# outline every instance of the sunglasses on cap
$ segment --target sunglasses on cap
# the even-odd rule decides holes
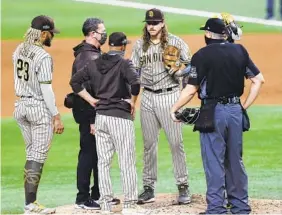
[[[147,25],[153,25],[154,26],[159,24],[160,23],[162,22],[160,21],[147,21],[147,23],[146,21]]]

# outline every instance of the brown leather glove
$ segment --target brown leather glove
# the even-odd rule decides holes
[[[168,71],[173,71],[175,72],[179,70],[182,65],[182,63],[180,61],[180,51],[177,47],[170,45],[168,45],[165,49],[163,54],[163,58],[165,69]],[[172,75],[174,74],[169,74]]]

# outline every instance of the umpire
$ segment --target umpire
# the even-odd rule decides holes
[[[246,110],[255,100],[264,81],[263,76],[251,60],[247,51],[242,45],[231,43],[225,40],[228,32],[225,25],[221,19],[215,18],[207,19],[206,25],[200,29],[205,31],[205,39],[207,46],[201,49],[192,57],[191,64],[191,70],[189,76],[188,83],[182,92],[179,99],[174,105],[171,110],[171,115],[174,121],[177,121],[175,117],[175,112],[189,102],[197,92],[201,102],[200,116],[196,122],[194,129],[200,132],[201,149],[202,159],[206,177],[207,187],[206,200],[207,198],[207,209],[203,214],[226,214],[227,210],[224,204],[225,198],[224,193],[226,188],[227,194],[228,202],[232,204],[231,212],[235,214],[249,214],[251,209],[248,203],[248,179],[242,159],[242,132],[249,129]],[[245,101],[241,105],[240,98],[244,90],[244,77],[248,78],[251,82],[251,89]]]
[[[74,94],[69,94],[65,100],[65,106],[72,108],[73,115],[75,120],[79,125],[80,137],[80,149],[78,157],[77,174],[77,187],[78,191],[76,199],[76,208],[91,209],[100,209],[100,206],[94,201],[99,199],[100,195],[98,183],[98,176],[96,143],[94,133],[95,130],[94,125],[96,113],[94,108],[78,96]],[[73,49],[75,58],[72,69],[72,76],[80,72],[86,64],[93,60],[97,59],[101,54],[100,47],[106,42],[107,36],[103,20],[96,18],[88,18],[83,24],[82,29],[85,39]],[[91,174],[93,170],[94,184],[91,189],[91,195],[89,194]],[[89,93],[91,91],[91,87],[88,82],[84,82],[83,85]],[[116,198],[113,202],[115,204],[119,202]]]
[[[123,59],[125,49],[128,42],[125,35],[121,32],[115,32],[110,35],[109,40],[110,51],[104,54],[96,60],[91,62],[83,71],[72,77],[71,84],[73,91],[79,95],[91,104],[96,107],[97,117],[95,124],[96,129],[97,145],[99,180],[99,184],[101,196],[100,200],[103,204],[101,209],[106,210],[110,210],[110,206],[109,201],[113,198],[112,193],[112,189],[110,175],[110,167],[114,152],[117,152],[121,173],[124,195],[125,195],[123,213],[131,214],[137,212],[138,208],[136,204],[137,200],[137,177],[135,159],[135,134],[133,121],[134,115],[134,108],[136,100],[140,90],[140,82],[139,77],[133,66],[132,61]],[[88,80],[90,81],[94,96],[98,101],[91,96],[86,90],[81,87],[81,83]]]

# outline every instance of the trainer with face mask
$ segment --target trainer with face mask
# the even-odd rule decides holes
[[[112,187],[110,173],[111,162],[115,152],[117,153],[121,175],[122,184],[124,195],[123,214],[134,214],[143,210],[137,206],[137,179],[135,155],[135,132],[133,120],[134,118],[135,103],[140,90],[140,83],[139,76],[134,67],[131,61],[123,58],[128,41],[125,34],[121,32],[115,32],[110,35],[109,40],[109,52],[104,54],[96,60],[91,62],[83,71],[73,76],[70,83],[74,92],[80,96],[90,104],[96,108],[97,114],[95,124],[97,143],[98,165],[99,175],[100,201],[102,210],[111,212],[111,201],[113,197]],[[93,91],[93,98],[81,85],[85,80],[89,82]]]

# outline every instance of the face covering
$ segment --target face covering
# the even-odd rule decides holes
[[[99,34],[101,35],[101,39],[97,41],[101,44],[99,45],[102,45],[106,42],[107,38],[107,33],[106,32],[104,33]]]
[[[206,45],[211,44],[209,43],[213,40],[212,39],[205,36],[204,35]]]

